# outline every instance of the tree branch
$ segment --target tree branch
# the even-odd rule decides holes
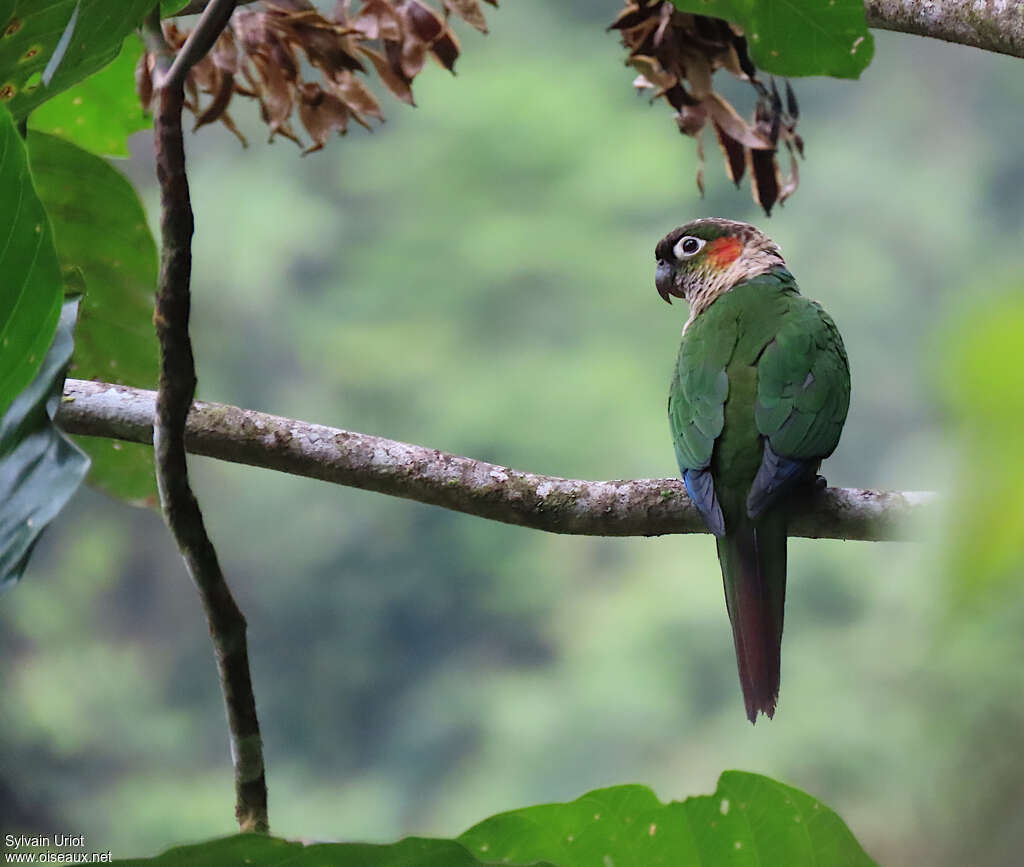
[[[200,19],[178,52],[166,76],[165,81],[154,80],[155,88],[163,85],[174,86],[184,82],[191,68],[204,57],[219,37],[227,24],[235,8],[237,0],[210,0],[203,10]]]
[[[414,445],[225,405],[196,401],[187,420],[186,445],[191,453],[383,493],[511,524],[558,533],[609,536],[640,536],[707,532],[679,479],[650,479],[627,481],[585,481],[538,475]],[[789,529],[793,536],[878,541],[905,538],[905,524],[935,500],[935,494],[919,492],[889,492],[831,488],[809,497],[794,514]],[[69,433],[151,443],[154,392],[103,383],[68,379],[65,384],[65,397],[56,422]]]
[[[987,0],[983,4],[973,0],[865,0],[866,21],[870,27],[930,37],[1017,57],[1024,58],[1024,7],[1019,0]]]
[[[236,814],[241,831],[268,831],[267,799],[262,746],[247,655],[246,622],[224,578],[215,549],[205,527],[201,510],[188,481],[184,430],[195,392],[196,376],[189,332],[191,249],[194,222],[186,171],[182,127],[186,65],[178,75],[155,76],[154,144],[157,175],[161,194],[161,264],[153,319],[160,347],[159,389],[148,412],[152,423],[156,477],[163,513],[202,600],[214,647],[227,712],[236,794]],[[147,39],[159,49],[163,38],[159,22],[151,16],[145,26]],[[234,5],[214,0],[211,9]],[[167,61],[166,48],[157,60]],[[176,59],[170,70],[179,69]]]

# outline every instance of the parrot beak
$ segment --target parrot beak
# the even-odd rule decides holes
[[[663,261],[659,261],[657,265],[655,280],[657,290],[659,294],[667,303],[671,304],[671,295],[676,294],[673,290],[674,279],[674,268],[667,262]]]

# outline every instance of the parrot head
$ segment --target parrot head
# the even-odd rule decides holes
[[[785,266],[779,247],[751,224],[716,218],[705,218],[693,221],[672,231],[657,244],[655,252],[657,263],[655,283],[657,291],[666,302],[671,303],[671,296],[683,298],[691,305],[691,320],[718,297],[738,283],[765,273],[774,267]]]

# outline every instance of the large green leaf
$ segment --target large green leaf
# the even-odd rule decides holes
[[[0,414],[4,413],[14,399],[33,378],[53,337],[59,315],[62,295],[62,282],[49,222],[33,187],[23,143],[8,112],[0,107]]]
[[[78,298],[65,302],[54,340],[35,378],[18,396],[0,420],[0,589],[10,585],[20,578],[39,535],[56,516],[79,486],[89,467],[89,459],[69,441],[52,421],[61,399],[65,372],[73,349],[72,335],[78,306]]]
[[[549,864],[561,867],[718,867],[746,865],[827,865],[831,867],[866,867],[873,864],[841,819],[829,808],[799,790],[759,775],[733,771],[722,773],[715,795],[692,797],[681,803],[662,804],[647,786],[627,785],[593,791],[572,802],[536,806],[496,815],[468,830],[456,841],[409,838],[392,845],[332,844],[309,846],[248,834],[171,850],[154,859],[114,862],[119,864],[194,865],[202,867],[233,863],[262,867],[266,865],[367,867],[456,867],[483,864]]]
[[[29,117],[29,129],[53,133],[95,153],[112,156],[128,156],[127,140],[130,135],[151,125],[151,118],[144,113],[135,91],[134,68],[142,50],[141,42],[134,34],[125,39],[117,60],[35,109]]]
[[[34,184],[52,222],[57,253],[64,268],[74,267],[82,272],[86,288],[76,334],[72,374],[78,378],[102,380],[139,387],[154,388],[158,375],[158,350],[152,326],[153,294],[157,278],[158,255],[142,206],[131,184],[105,160],[55,136],[30,131],[28,141]],[[83,437],[77,441],[94,459],[89,481],[112,495],[135,502],[156,503],[156,495],[151,446]]]
[[[760,69],[782,76],[824,75],[847,78],[857,78],[871,61],[874,49],[873,38],[867,29],[863,0],[673,0],[677,8],[684,11],[725,19],[740,26],[745,33],[753,60]]]
[[[112,863],[123,865],[157,865],[161,867],[176,867],[181,864],[190,867],[219,867],[239,864],[248,867],[269,867],[273,865],[287,865],[291,867],[412,867],[474,867],[492,862],[482,862],[473,857],[464,847],[455,841],[417,838],[407,838],[389,845],[357,844],[359,843],[306,845],[254,834],[243,834],[195,845],[174,848],[155,858],[118,860]]]
[[[118,57],[123,38],[134,29],[153,5],[152,0],[0,0],[0,97],[17,119],[23,118],[37,106],[90,75]],[[41,83],[42,75],[77,8],[78,14],[67,47],[48,85]]]
[[[764,776],[736,771],[723,772],[715,794],[663,805],[647,786],[627,785],[594,791],[573,802],[532,807],[491,817],[458,838],[470,851],[493,859],[525,862],[544,857],[563,867],[610,864],[616,867],[686,867],[690,865],[785,865],[826,864],[832,867],[873,864],[841,819],[833,811],[805,793]]]

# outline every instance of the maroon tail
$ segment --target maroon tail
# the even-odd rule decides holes
[[[786,535],[783,519],[770,516],[756,525],[745,523],[717,541],[728,612],[731,621],[740,680],[748,719],[754,724],[759,711],[773,717],[779,693],[781,641],[782,636],[786,573]]]

